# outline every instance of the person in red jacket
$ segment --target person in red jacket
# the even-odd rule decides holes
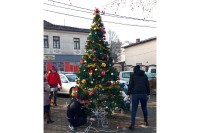
[[[51,90],[49,100],[50,98],[50,102],[52,99],[54,95],[54,99],[53,102],[54,100],[54,105],[57,106],[56,100],[57,98],[57,93],[58,89],[62,89],[62,85],[59,74],[58,75],[57,70],[53,65],[52,68],[49,74],[48,75],[48,76],[47,80],[48,78],[48,83],[50,86]],[[60,87],[61,88],[58,88],[58,84]]]

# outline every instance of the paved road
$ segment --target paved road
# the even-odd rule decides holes
[[[66,119],[66,102],[70,103],[69,102],[69,98],[70,97],[61,95],[58,99],[58,107],[52,106],[51,109],[52,118],[55,122],[51,124],[46,124],[46,120],[44,118],[44,133],[66,133],[70,131],[70,130],[68,127],[68,122]],[[155,95],[151,95],[151,98],[148,103],[149,122],[149,126],[147,127],[146,128],[143,124],[143,115],[141,109],[139,104],[139,106],[137,115],[136,120],[136,125],[134,133],[156,133],[156,97]],[[111,118],[108,118],[109,123],[108,124],[108,128],[95,128],[99,130],[113,131],[117,130],[117,126],[119,126],[119,133],[127,133],[131,132],[128,128],[128,127],[130,123],[130,112],[121,113],[120,111],[116,111]],[[83,130],[87,127],[85,126],[81,126],[78,131],[85,131]],[[92,129],[88,132],[91,133],[96,132]],[[96,127],[97,123],[93,123],[93,126]]]

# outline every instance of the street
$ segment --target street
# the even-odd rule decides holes
[[[46,124],[46,120],[44,120],[44,133],[63,133],[70,132],[70,130],[68,126],[68,122],[66,119],[66,101],[68,104],[70,100],[68,96],[64,95],[58,95],[58,106],[51,106],[51,114],[52,120],[56,121],[55,122],[51,124]],[[149,125],[150,126],[146,127],[143,125],[143,116],[140,105],[139,105],[137,114],[136,119],[136,123],[134,133],[156,133],[156,95],[151,95],[151,99],[148,102]],[[129,130],[128,127],[130,124],[130,112],[127,112],[123,113],[119,111],[115,111],[112,117],[108,118],[108,128],[102,128],[100,125],[97,129],[95,121],[92,126],[93,127],[94,127],[98,130],[113,131],[117,130],[117,125],[119,128],[119,133],[129,133],[133,132]],[[83,132],[86,127],[87,126],[81,126],[78,130],[80,133],[81,131]],[[95,130],[90,129],[92,130],[88,132],[91,133],[95,132]]]

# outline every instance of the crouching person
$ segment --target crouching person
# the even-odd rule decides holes
[[[86,115],[84,110],[88,108],[88,102],[89,104],[88,97],[88,96],[84,94],[80,94],[79,93],[78,98],[73,98],[70,104],[68,105],[67,110],[67,118],[70,124],[69,127],[72,131],[75,131],[76,129],[76,127],[80,126],[85,124],[91,120],[95,121],[94,120],[94,119],[89,117]]]

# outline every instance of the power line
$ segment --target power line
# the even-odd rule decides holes
[[[117,15],[115,14],[113,14],[107,13],[103,15],[108,16],[122,18],[131,19],[145,21],[158,22],[154,20],[152,20],[142,19],[130,17]],[[68,4],[60,2],[59,2],[52,0],[48,0],[50,1],[61,4],[74,7],[77,8],[84,9],[82,10],[95,11],[90,9],[79,7],[80,6],[75,6]]]
[[[59,14],[70,16],[84,19],[93,20],[93,19],[88,18],[74,15],[64,13],[60,12],[57,12],[49,10],[44,9],[44,11],[46,11]],[[116,24],[124,25],[131,26],[144,27],[152,28],[156,28],[157,27],[145,25],[138,25],[126,24],[114,22],[106,21],[102,21],[104,22]]]
[[[62,8],[67,9],[68,9],[72,10],[77,11],[88,13],[92,14],[91,13],[93,12],[84,11],[70,8],[68,8],[60,6],[52,5],[53,4],[42,3],[46,5]]]
[[[74,10],[74,11],[85,12],[85,13],[90,13],[91,14],[92,12],[91,12],[90,11],[88,12],[89,11],[77,10],[77,9],[72,9],[72,8],[62,7],[62,6],[57,6],[58,5],[48,4],[48,3],[42,3],[49,6],[59,7],[58,8],[64,8],[64,9]],[[104,16],[108,16],[108,17],[117,17],[117,18],[134,19],[134,20],[139,20],[135,18],[131,18],[131,17],[118,16],[118,15],[115,15],[115,16],[113,15],[111,16],[111,15],[104,14]],[[146,21],[146,20],[142,20],[142,21]],[[139,19],[140,20],[140,19]]]
[[[119,0],[115,0],[111,2],[103,6],[103,7],[108,5],[111,4],[115,4],[113,3]]]

